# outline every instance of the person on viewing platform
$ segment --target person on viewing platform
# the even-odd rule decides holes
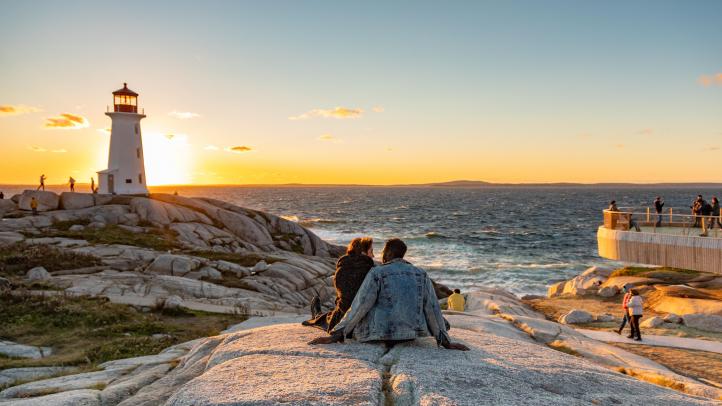
[[[70,178],[69,176],[69,181],[70,191],[73,192],[74,192],[76,180],[71,176]]]
[[[380,342],[390,347],[398,343],[410,341],[420,337],[431,336],[435,338],[438,345],[445,348],[465,351],[469,348],[459,343],[451,342],[432,283],[426,272],[403,259],[407,249],[406,245],[402,240],[394,238],[387,241],[383,249],[382,258],[383,264],[370,269],[348,311],[331,332],[330,336],[319,337],[309,342],[310,345],[321,344],[329,344],[342,341],[346,338],[353,337],[360,342]]]
[[[623,318],[620,326],[615,332],[620,336],[625,326],[630,320],[628,305],[631,295],[630,291],[631,285],[626,284],[622,287],[622,291],[625,293],[623,299],[622,303],[623,313]]]
[[[692,227],[700,227],[700,219],[699,217],[701,208],[704,201],[702,195],[697,195],[697,198],[695,199],[690,207],[691,208],[694,221],[694,223]]]
[[[457,311],[462,312],[465,310],[465,301],[464,296],[460,294],[460,289],[457,288],[453,290],[454,293],[448,297],[447,301],[449,310]]]
[[[643,314],[643,301],[637,289],[630,289],[631,296],[628,302],[628,305],[630,317],[630,321],[631,333],[627,338],[632,338],[636,341],[642,341],[641,334],[639,325],[639,321]]]
[[[720,205],[717,197],[713,197],[711,201],[712,202],[711,207],[711,211],[710,215],[713,216],[709,221],[708,228],[713,229],[716,223],[722,230],[722,223],[720,220]]]
[[[94,177],[91,177],[90,187],[91,189],[91,193],[95,194],[96,192],[97,194],[97,189],[95,187],[95,182]]]
[[[373,239],[369,237],[354,238],[349,244],[345,255],[337,261],[334,282],[336,290],[335,308],[329,312],[322,313],[319,299],[317,295],[312,299],[311,306],[312,319],[302,322],[303,325],[316,327],[328,331],[334,328],[348,310],[367,274],[374,265]]]
[[[702,232],[699,236],[708,236],[708,231],[706,227],[707,226],[706,219],[710,216],[713,211],[712,207],[709,203],[704,200],[702,200],[699,210],[700,219],[700,223],[702,227]]]
[[[657,227],[661,227],[662,223],[662,212],[664,205],[664,200],[660,198],[662,197],[657,196],[654,202],[655,212],[656,210],[657,216],[657,221],[655,226]]]

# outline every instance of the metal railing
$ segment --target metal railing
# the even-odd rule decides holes
[[[718,215],[710,215],[706,216],[691,214],[691,208],[665,208],[661,213],[657,213],[655,209],[650,207],[620,207],[617,211],[603,210],[604,220],[603,226],[606,228],[627,231],[639,231],[677,235],[722,238],[722,212]]]

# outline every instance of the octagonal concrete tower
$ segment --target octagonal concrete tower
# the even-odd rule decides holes
[[[144,158],[141,135],[140,120],[147,117],[143,114],[138,113],[138,94],[127,87],[127,83],[124,83],[124,87],[113,92],[113,111],[105,113],[112,119],[108,165],[108,169],[98,172],[99,185],[98,192],[102,194],[121,194],[148,195],[144,165]]]

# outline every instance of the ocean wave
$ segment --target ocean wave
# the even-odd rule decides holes
[[[311,218],[309,219],[305,219],[298,221],[299,224],[305,227],[312,227],[317,224],[337,224],[344,223],[344,221],[340,220],[336,220],[320,218]]]
[[[281,215],[280,217],[286,220],[298,223],[299,221],[299,220],[298,216],[294,215]]]
[[[431,239],[443,239],[448,238],[448,237],[440,233],[431,231],[433,232],[427,232],[425,235],[426,238]]]

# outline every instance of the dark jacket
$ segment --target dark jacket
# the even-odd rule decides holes
[[[715,216],[719,216],[720,214],[720,206],[718,201],[717,203],[713,203],[711,207],[712,207],[712,210],[711,215]]]
[[[334,283],[336,290],[336,303],[335,307],[327,316],[328,330],[332,330],[349,309],[356,295],[368,272],[375,264],[371,258],[362,254],[346,254],[337,261],[334,279]]]
[[[655,209],[657,213],[661,213],[663,208],[664,204],[665,203],[660,200],[655,200],[654,203]]]

